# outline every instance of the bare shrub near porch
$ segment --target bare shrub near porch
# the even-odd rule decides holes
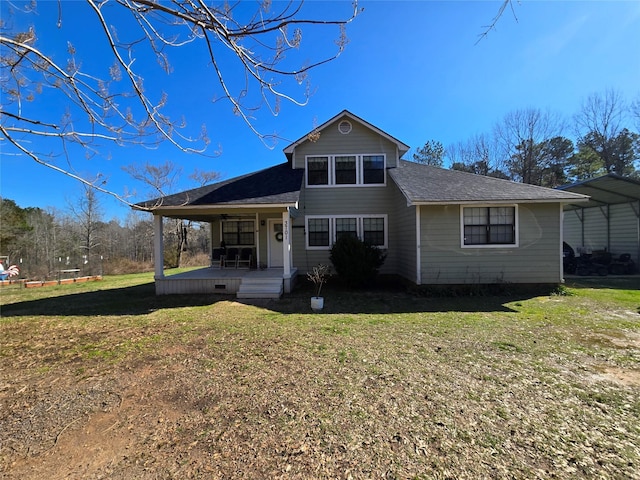
[[[330,275],[331,270],[329,266],[324,264],[320,264],[313,267],[311,272],[307,272],[307,276],[310,281],[313,282],[316,288],[316,297],[320,297],[321,290],[323,285],[327,280]]]

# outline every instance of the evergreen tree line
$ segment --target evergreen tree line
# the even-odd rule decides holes
[[[20,278],[32,280],[56,279],[58,275],[69,276],[69,272],[60,274],[62,270],[79,269],[79,276],[129,273],[153,270],[153,219],[148,213],[131,212],[124,222],[116,220],[104,221],[95,198],[95,191],[89,189],[78,204],[65,213],[33,207],[22,208],[12,200],[0,197],[0,217],[2,221],[0,232],[0,256],[5,268],[15,263],[20,269]],[[208,224],[197,224],[165,219],[164,234],[164,260],[167,267],[208,264],[210,236]]]
[[[640,179],[640,136],[637,132],[640,128],[640,98],[628,103],[616,90],[608,90],[603,93],[592,94],[584,100],[578,112],[569,121],[549,111],[532,108],[511,111],[495,124],[490,132],[476,135],[464,141],[445,147],[438,140],[430,140],[413,152],[412,159],[417,162],[442,167],[446,164],[452,169],[553,188],[558,186],[608,174],[613,174]],[[571,132],[574,139],[569,138],[565,132]]]

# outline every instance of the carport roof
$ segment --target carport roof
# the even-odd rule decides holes
[[[566,204],[564,209],[568,210],[626,203],[634,201],[640,201],[640,182],[636,180],[614,174],[607,175],[586,180],[572,184],[558,187],[558,189],[570,192],[588,195],[591,199],[587,202],[582,202],[578,204]]]

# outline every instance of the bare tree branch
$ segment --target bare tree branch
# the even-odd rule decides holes
[[[512,0],[503,0],[503,2],[498,10],[497,14],[495,16],[492,20],[490,24],[484,27],[484,31],[480,34],[478,40],[476,41],[476,45],[481,41],[488,36],[491,31],[494,30],[498,22],[503,15],[508,6],[510,8],[515,20],[517,21],[517,17],[513,5]]]
[[[167,142],[183,152],[205,154],[210,142],[206,126],[189,135],[183,121],[177,121],[165,113],[168,97],[161,89],[162,77],[143,78],[142,65],[149,55],[156,58],[164,74],[171,72],[170,53],[180,54],[183,47],[200,48],[205,52],[212,69],[211,88],[222,93],[218,97],[229,102],[231,109],[267,145],[275,138],[260,132],[255,126],[254,112],[265,105],[276,116],[283,101],[305,106],[311,89],[305,83],[308,70],[336,59],[348,43],[344,27],[355,19],[360,11],[356,0],[344,19],[304,18],[302,0],[292,0],[275,8],[269,0],[250,10],[246,3],[221,1],[213,4],[204,0],[175,0],[160,2],[152,0],[85,0],[97,23],[102,41],[112,58],[101,71],[85,68],[73,44],[67,43],[67,59],[60,58],[49,38],[40,38],[34,26],[25,31],[12,31],[6,19],[0,26],[0,72],[2,101],[0,105],[0,140],[15,147],[15,151],[47,167],[98,188],[92,179],[84,179],[74,172],[72,144],[81,147],[86,155],[93,156],[105,151],[105,146],[138,145],[156,149],[161,142]],[[323,28],[340,26],[334,45],[327,43],[327,54],[309,62],[295,62],[286,54],[302,47],[302,28]],[[57,99],[58,110],[48,113],[46,118],[31,113],[33,103],[44,97]],[[36,8],[28,5],[21,8],[12,5],[4,10],[24,25]],[[65,4],[59,1],[56,18],[49,19],[59,28],[74,28],[66,23]],[[121,196],[104,188],[97,189],[127,203]],[[297,94],[289,92],[293,85],[289,78],[301,87]],[[62,167],[54,161],[60,157],[65,158],[68,166]],[[238,72],[244,74],[244,85],[237,85]]]

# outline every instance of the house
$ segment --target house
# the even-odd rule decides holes
[[[345,110],[286,147],[284,163],[230,180],[137,204],[152,211],[155,222],[155,278],[157,294],[212,292],[236,293],[240,296],[259,296],[261,287],[265,296],[277,296],[290,291],[297,275],[304,274],[319,263],[329,263],[329,249],[339,235],[355,235],[385,250],[388,255],[380,273],[399,275],[419,285],[518,283],[558,283],[562,281],[562,229],[563,205],[587,200],[588,196],[428,166],[402,160],[409,148],[406,144],[350,112]],[[229,268],[217,259],[212,267],[195,273],[167,276],[163,274],[162,217],[182,218],[210,223],[214,248],[224,242],[227,248],[250,248],[254,269]],[[273,280],[272,286],[259,286],[268,276]]]
[[[565,204],[564,239],[578,253],[589,253],[606,250],[616,258],[623,254],[629,254],[635,265],[640,265],[640,182],[631,178],[610,174],[560,187],[564,191],[589,195],[590,201],[576,204],[570,203]]]

